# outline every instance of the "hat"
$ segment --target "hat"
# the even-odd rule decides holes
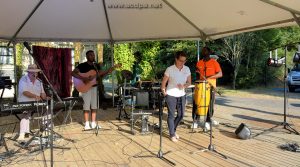
[[[28,64],[28,69],[25,71],[30,72],[40,72],[41,70],[37,68],[37,65],[35,64],[30,64],[29,66]]]

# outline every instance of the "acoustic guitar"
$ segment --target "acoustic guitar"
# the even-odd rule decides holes
[[[96,70],[91,70],[85,73],[79,73],[77,74],[83,77],[89,77],[93,79],[87,82],[86,83],[82,81],[82,80],[75,77],[73,77],[73,80],[74,86],[76,89],[78,91],[82,93],[83,93],[87,92],[90,88],[97,84],[97,75],[96,77],[97,73]],[[111,70],[115,68],[121,67],[121,64],[117,64],[110,68],[110,70]]]

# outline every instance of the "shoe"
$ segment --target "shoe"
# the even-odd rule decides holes
[[[177,138],[175,137],[177,136],[174,136],[169,139],[173,142],[178,142]]]
[[[214,126],[218,126],[219,124],[219,122],[215,120],[212,120],[212,125]]]
[[[90,130],[91,128],[88,121],[84,123],[86,124],[85,125],[84,130]]]
[[[94,129],[95,129],[97,125],[96,122],[92,122],[91,124],[91,128]]]
[[[180,138],[178,134],[177,136],[176,132],[175,135],[176,139],[179,139]]]
[[[204,127],[204,131],[209,131],[210,129],[210,123],[208,122],[206,122]]]
[[[17,137],[17,141],[25,141],[25,133],[20,133],[18,139]]]
[[[191,126],[191,129],[195,129],[198,128],[198,123],[194,122],[193,122]]]

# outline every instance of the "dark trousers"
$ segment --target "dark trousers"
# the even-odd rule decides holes
[[[166,101],[168,109],[168,116],[167,120],[169,131],[170,137],[176,136],[175,135],[176,129],[180,122],[183,118],[185,110],[186,96],[178,97],[171,96],[167,95],[166,97]],[[174,120],[176,108],[177,110],[177,115],[175,119]]]
[[[215,91],[211,90],[210,94],[211,93],[210,101],[208,109],[208,112],[206,118],[206,122],[210,122],[212,117],[213,117],[214,111],[214,106],[213,108],[215,101]],[[199,119],[199,115],[196,114],[197,108],[197,104],[196,106],[194,99],[193,101],[192,116],[193,121],[195,121]],[[211,113],[209,113],[209,112],[211,108]]]

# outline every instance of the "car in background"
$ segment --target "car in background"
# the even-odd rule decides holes
[[[296,64],[295,64],[293,68],[290,70],[288,70],[289,72],[287,76],[287,82],[289,90],[289,92],[293,92],[296,90],[294,89],[300,88],[300,64],[298,63]]]

